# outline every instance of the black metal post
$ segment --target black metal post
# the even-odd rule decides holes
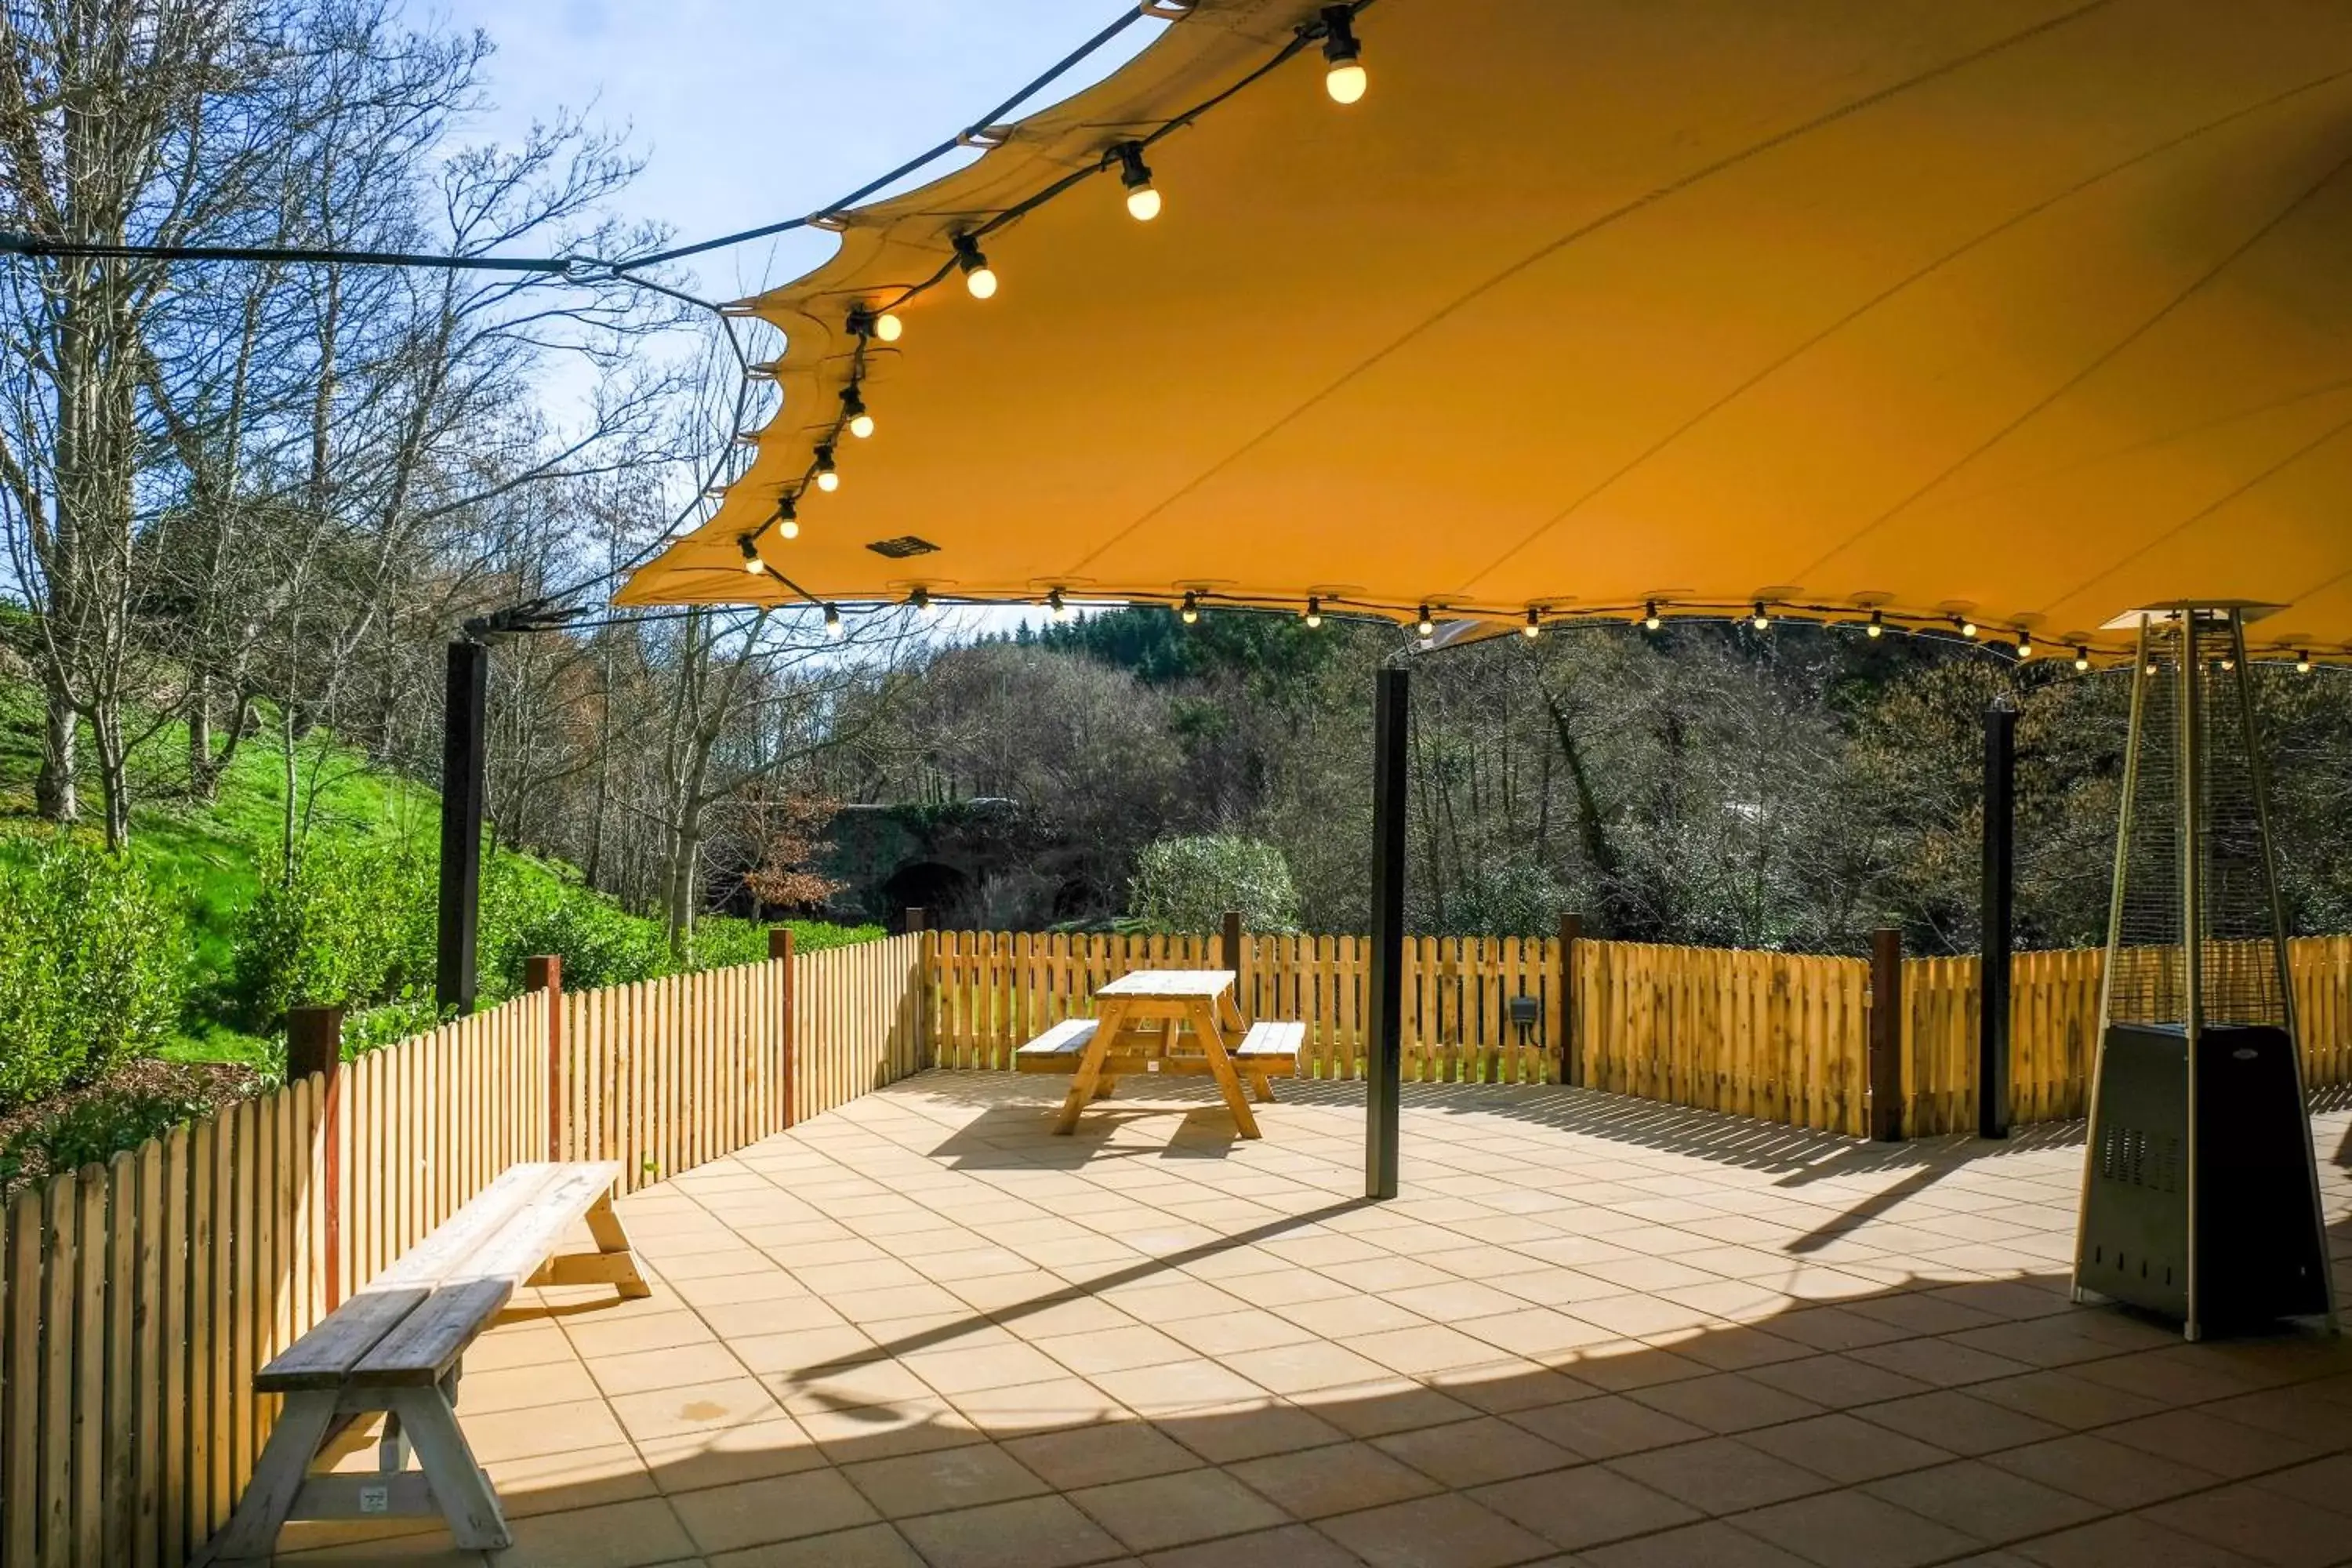
[[[1980,1005],[1978,1078],[1979,1136],[2004,1139],[2009,1133],[2011,969],[2014,931],[2014,708],[2005,696],[1986,710],[1985,723]]]
[[[440,1006],[466,1014],[474,1010],[477,995],[476,944],[484,816],[488,647],[478,642],[458,641],[448,646],[446,702],[436,997]]]
[[[1409,676],[1403,668],[1385,668],[1378,673],[1375,703],[1370,999],[1371,1035],[1367,1082],[1366,1196],[1376,1199],[1394,1198],[1398,1193],[1403,987],[1407,730],[1409,720]]]

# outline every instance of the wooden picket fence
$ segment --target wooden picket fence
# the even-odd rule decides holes
[[[1580,941],[1575,944],[1576,1082],[1647,1099],[1736,1113],[1807,1128],[1858,1135],[1866,1131],[1869,965],[1856,959]]]
[[[1090,1012],[1095,989],[1135,969],[1225,968],[1218,938],[1190,935],[1089,935],[941,931],[930,934],[925,1026],[934,1065],[944,1068],[1011,1068],[1017,1047],[1061,1020]],[[1541,1082],[1556,1079],[1561,989],[1556,941],[1513,938],[1414,938],[1405,944],[1403,1075],[1409,1082]],[[1248,935],[1244,937],[1235,996],[1244,1017],[1305,1021],[1298,1067],[1304,1078],[1360,1078],[1368,1054],[1370,942],[1358,936]],[[1510,1016],[1511,999],[1530,997],[1534,1009],[1524,1026]]]
[[[46,1568],[183,1564],[228,1517],[276,1415],[276,1401],[251,1389],[258,1368],[515,1162],[555,1156],[622,1160],[632,1188],[718,1157],[920,1066],[921,938],[910,937],[563,997],[535,992],[312,1077],[18,1194],[0,1218],[0,1564]]]
[[[1870,966],[1860,959],[1577,941],[1573,984],[1563,986],[1558,940],[1423,937],[1406,942],[1403,1073],[1409,1082],[1567,1082],[1854,1136],[1867,1131]],[[1218,937],[934,932],[929,939],[926,1030],[937,1067],[1007,1069],[1019,1045],[1062,1019],[1088,1013],[1096,987],[1136,968],[1225,967]],[[1301,1077],[1350,1079],[1362,1075],[1369,1011],[1367,938],[1244,935],[1236,995],[1245,1016],[1305,1021]],[[2011,979],[2011,1106],[2015,1123],[2082,1116],[2098,1017],[2103,952],[2075,950],[2017,954]],[[1912,1137],[1974,1129],[1979,965],[1974,958],[1913,958],[1903,963],[1900,1128]],[[2309,1085],[2315,1089],[2352,1082],[2352,936],[2296,939],[2289,953]],[[1562,1028],[1563,995],[1572,996],[1572,1026]]]

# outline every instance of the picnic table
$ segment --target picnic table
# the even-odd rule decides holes
[[[1236,975],[1223,970],[1134,971],[1095,990],[1095,1017],[1066,1019],[1020,1048],[1014,1059],[1022,1071],[1071,1072],[1076,1076],[1054,1129],[1059,1134],[1072,1133],[1086,1105],[1112,1092],[1120,1076],[1131,1073],[1205,1073],[1214,1079],[1244,1139],[1262,1137],[1241,1081],[1244,1075],[1260,1101],[1274,1101],[1270,1075],[1294,1073],[1304,1024],[1266,1021],[1244,1027],[1233,991]]]

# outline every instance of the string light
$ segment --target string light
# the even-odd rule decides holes
[[[1866,637],[1874,640],[1882,637],[1885,629],[1883,613],[1880,609],[1874,608],[1871,612],[1870,618],[1864,628]]]
[[[2035,649],[2029,632],[2021,632],[2017,639],[2015,649],[2016,657],[2021,660],[2032,658]]]
[[[2224,673],[2233,671],[2236,666],[2236,662],[2233,657],[2223,657],[2218,661],[2220,669]]]
[[[1319,628],[1323,621],[1319,597],[1310,596],[1307,600],[1303,620],[1306,626],[1311,629]]]
[[[2298,674],[2310,674],[2313,668],[2313,662],[2307,651],[2298,650],[2295,659],[2294,668]]]
[[[1330,99],[1345,106],[1360,100],[1368,87],[1368,77],[1360,59],[1360,47],[1352,29],[1353,6],[1332,4],[1322,8],[1321,16],[1325,31],[1323,52],[1327,62],[1326,87]]]
[[[1416,629],[1419,636],[1425,640],[1433,636],[1434,625],[1429,606],[1424,604],[1418,608]]]
[[[1972,620],[1963,616],[1955,616],[1955,621],[1963,637],[1973,640],[1979,637],[1979,627]]]
[[[887,342],[897,342],[903,331],[903,324],[898,316],[888,311],[876,312],[864,308],[852,309],[847,320],[847,330],[854,335],[863,339],[869,338]]]
[[[1062,589],[1057,587],[1049,591],[1046,601],[1050,618],[1056,623],[1066,621],[1069,614]]]
[[[815,447],[815,483],[820,490],[830,494],[838,489],[841,480],[835,466],[834,447],[828,443]]]
[[[2074,668],[2079,673],[2087,673],[2091,668],[2091,662],[2086,647],[2077,646],[2074,651]]]
[[[796,502],[793,497],[786,495],[780,498],[774,527],[782,539],[792,540],[798,536],[800,529],[796,515]]]
[[[1645,603],[1645,612],[1641,624],[1647,632],[1657,632],[1663,624],[1656,601],[1652,600]]]
[[[985,300],[996,293],[998,280],[974,237],[969,234],[958,234],[952,237],[957,265],[963,274],[968,290],[974,299]]]
[[[1769,629],[1770,621],[1763,601],[1754,601],[1751,624],[1754,629],[1760,632]]]
[[[1152,183],[1152,174],[1143,160],[1141,143],[1131,141],[1118,144],[1115,151],[1121,166],[1121,182],[1127,192],[1125,200],[1128,211],[1138,221],[1148,222],[1155,218],[1161,210],[1161,198]]]
[[[1537,608],[1531,607],[1527,611],[1525,622],[1521,629],[1523,637],[1531,639],[1539,638],[1541,632],[1540,615]]]
[[[828,637],[840,638],[845,635],[845,626],[838,607],[829,603],[824,605],[824,629]]]
[[[891,312],[885,311],[873,318],[874,336],[882,342],[896,342],[903,333],[903,324],[899,317]]]
[[[749,574],[759,575],[766,573],[766,564],[759,553],[754,534],[747,533],[740,536],[739,542],[744,564],[743,570]]]
[[[875,420],[864,403],[857,384],[854,382],[843,389],[841,397],[846,420],[846,427],[852,436],[861,439],[871,437],[875,428]]]
[[[1200,617],[1199,595],[1195,591],[1186,591],[1180,610],[1180,616],[1182,623],[1188,626],[1196,624]]]
[[[911,590],[907,603],[927,620],[937,618],[938,607],[925,587],[918,585]]]

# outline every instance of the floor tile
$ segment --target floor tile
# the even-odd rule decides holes
[[[1654,1531],[1698,1520],[1701,1512],[1603,1466],[1587,1466],[1478,1487],[1467,1494],[1486,1507],[1565,1548],[1574,1549]]]
[[[1441,1489],[1438,1483],[1373,1446],[1358,1440],[1265,1457],[1230,1466],[1232,1475],[1297,1519],[1307,1520],[1391,1503]]]
[[[1287,1522],[1282,1510],[1221,1469],[1205,1468],[1084,1489],[1068,1494],[1069,1500],[1132,1551],[1149,1552],[1216,1536],[1268,1528]]]
[[[1904,1473],[1868,1484],[1863,1490],[1990,1543],[2004,1543],[2088,1522],[2106,1511],[2101,1505],[1979,1460],[1958,1460],[1948,1464]]]
[[[1075,1564],[1099,1563],[1121,1554],[1118,1543],[1064,1498],[1046,1496],[899,1521],[898,1530],[913,1544],[929,1568],[1072,1568]]]
[[[1496,1568],[1529,1562],[1551,1551],[1547,1541],[1457,1493],[1450,1492],[1326,1520],[1318,1527],[1373,1568]]]
[[[801,1536],[829,1532],[875,1521],[877,1511],[836,1470],[824,1468],[680,1493],[669,1500],[700,1552],[716,1552]]]
[[[1738,1516],[1737,1527],[1826,1568],[1905,1568],[1960,1554],[1984,1543],[1972,1537],[1859,1491],[1825,1492]]]
[[[1461,1489],[1567,1467],[1580,1461],[1578,1456],[1528,1430],[1496,1415],[1476,1418],[1374,1437],[1373,1446],[1448,1487]]]
[[[1050,1487],[1003,1448],[984,1442],[856,1463],[844,1467],[841,1472],[883,1517],[892,1519],[1006,1500],[1045,1492]]]

